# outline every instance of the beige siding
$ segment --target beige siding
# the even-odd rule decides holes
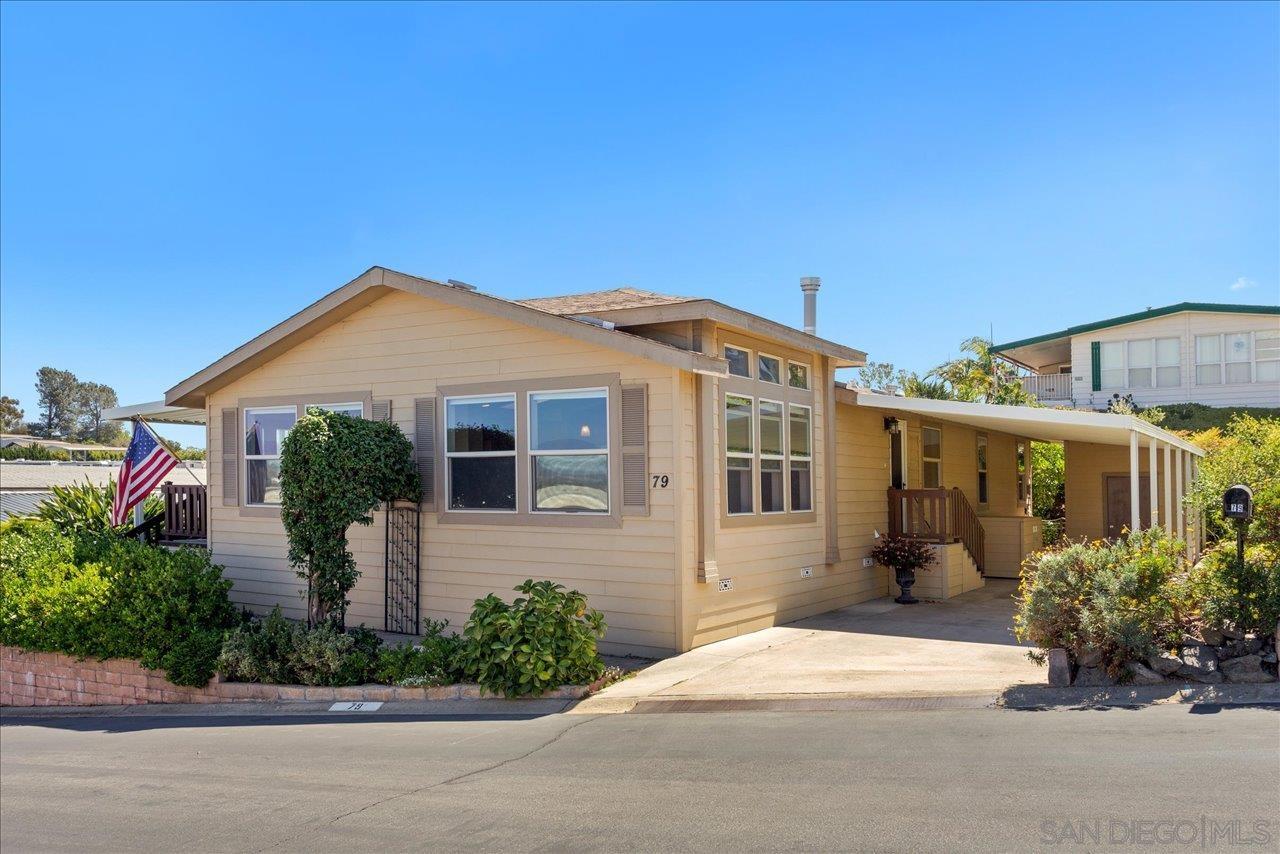
[[[413,436],[413,399],[435,393],[437,385],[578,375],[585,373],[618,373],[624,381],[648,384],[650,471],[675,473],[673,405],[678,372],[647,361],[470,310],[447,306],[411,294],[395,293],[377,301],[210,396],[210,460],[220,459],[221,408],[237,406],[241,398],[359,390],[392,404],[392,419]],[[676,478],[673,489],[652,491],[649,517],[625,517],[619,529],[440,524],[435,513],[424,513],[421,600],[423,617],[447,620],[459,630],[476,599],[492,591],[512,597],[511,587],[527,578],[551,578],[588,593],[592,605],[604,611],[610,628],[603,649],[662,655],[676,648],[676,503],[682,483]],[[303,616],[302,584],[286,561],[286,543],[279,519],[244,515],[239,508],[221,506],[220,468],[210,468],[210,539],[214,556],[234,582],[233,599],[261,611],[279,603],[291,616]],[[353,594],[347,622],[383,627],[383,520],[379,513],[371,527],[353,527],[348,537],[362,574]]]
[[[1071,341],[1073,399],[1077,407],[1103,408],[1114,394],[1132,394],[1136,403],[1142,406],[1189,402],[1195,402],[1213,406],[1280,406],[1280,383],[1262,382],[1200,386],[1195,384],[1195,336],[1220,333],[1271,330],[1280,329],[1280,317],[1269,315],[1204,312],[1186,312],[1142,321],[1074,336]],[[1091,343],[1167,337],[1176,337],[1180,340],[1181,386],[1175,387],[1130,389],[1120,388],[1092,391],[1092,368]]]
[[[1106,445],[1078,442],[1066,442],[1065,450],[1066,530],[1069,540],[1106,538],[1105,477],[1109,475],[1129,475],[1129,448],[1125,446]],[[1157,484],[1160,516],[1164,514],[1164,455],[1162,449],[1157,459]],[[1144,442],[1139,453],[1139,471],[1146,477],[1149,472],[1149,448]]]

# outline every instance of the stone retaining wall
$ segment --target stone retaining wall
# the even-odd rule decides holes
[[[218,703],[244,701],[402,701],[489,699],[500,698],[471,683],[425,688],[411,688],[380,685],[325,687],[223,682],[216,676],[207,686],[196,688],[177,686],[165,679],[162,672],[143,668],[137,661],[128,659],[81,660],[63,654],[26,652],[12,647],[0,647],[0,706],[61,706],[132,705],[150,703]],[[541,698],[578,699],[589,694],[592,686],[566,686],[544,694]]]

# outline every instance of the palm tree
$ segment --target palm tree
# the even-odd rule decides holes
[[[991,342],[980,337],[971,337],[961,344],[962,352],[972,354],[948,361],[930,371],[925,378],[945,384],[953,400],[1013,405],[1037,405],[1035,398],[1022,387],[1016,369],[1010,364],[994,356],[990,350]]]

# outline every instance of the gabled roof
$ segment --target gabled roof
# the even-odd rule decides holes
[[[1241,313],[1267,315],[1280,315],[1280,305],[1253,305],[1183,302],[1176,304],[1071,327],[1060,331],[1036,336],[993,346],[989,349],[994,353],[1046,342],[1098,330],[1142,321],[1162,316],[1185,312]]]
[[[663,294],[630,287],[623,287],[615,289],[578,294],[517,300],[520,304],[543,311],[559,315],[591,314],[596,312],[691,302],[693,298]]]
[[[204,407],[206,395],[256,368],[389,293],[403,291],[445,303],[503,317],[530,326],[603,346],[692,372],[721,376],[727,375],[727,364],[723,359],[684,350],[643,337],[535,309],[516,302],[376,266],[166,391],[166,406]]]

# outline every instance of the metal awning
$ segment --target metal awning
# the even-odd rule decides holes
[[[140,416],[148,422],[154,423],[192,425],[206,425],[206,411],[201,408],[194,408],[166,405],[163,400],[145,403],[116,407],[105,410],[103,416],[105,420],[124,421]]]
[[[1133,416],[1116,414],[1010,405],[985,404],[957,401],[902,397],[839,388],[837,400],[858,406],[913,413],[936,419],[1043,441],[1075,441],[1112,445],[1129,446],[1133,432],[1203,458],[1205,453],[1201,448],[1172,433]]]

